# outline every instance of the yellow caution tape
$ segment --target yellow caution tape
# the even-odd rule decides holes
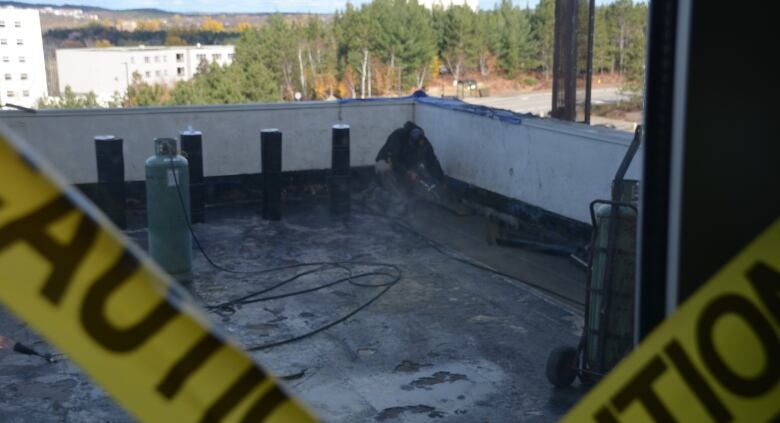
[[[665,321],[630,355],[575,406],[563,421],[608,423],[623,422],[780,422],[780,220],[778,220],[733,259]]]
[[[125,241],[119,232],[82,196],[62,182],[39,158],[20,143],[0,133],[0,302],[67,354],[140,420],[165,422],[210,421],[275,422],[310,422],[315,420],[279,386],[272,377],[239,348],[221,336],[192,304],[185,293],[137,248]]]

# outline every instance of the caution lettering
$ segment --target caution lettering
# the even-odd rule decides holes
[[[35,249],[35,251],[51,263],[53,270],[44,284],[41,293],[46,299],[54,305],[59,303],[76,268],[87,253],[98,231],[94,222],[85,216],[81,217],[76,233],[72,240],[64,245],[58,242],[44,231],[53,222],[74,211],[71,203],[65,196],[61,195],[32,213],[5,224],[0,230],[0,252],[15,242],[25,242]]]
[[[85,201],[68,188],[52,186],[39,166],[30,167],[0,138],[0,173],[14,174],[27,185],[21,190],[7,178],[0,178],[0,264],[5,269],[0,278],[0,300],[56,343],[83,366],[125,405],[142,420],[219,421],[225,419],[245,421],[313,421],[309,415],[283,392],[268,375],[245,355],[212,331],[204,328],[179,299],[174,299],[176,290],[157,278],[157,273],[133,249],[126,246],[90,212],[83,212],[77,205],[84,206]],[[66,230],[70,237],[56,236],[51,232],[54,227]],[[37,294],[29,295],[30,287],[37,287]],[[23,154],[32,163],[35,157]]]
[[[780,416],[780,293],[780,220],[699,291],[627,358],[565,417],[570,422],[591,421],[601,423],[615,423],[632,421],[679,422],[692,421],[703,412],[712,422],[767,421]]]

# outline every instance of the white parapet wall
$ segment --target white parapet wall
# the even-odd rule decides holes
[[[390,132],[414,117],[414,103],[410,99],[347,104],[332,102],[262,104],[248,105],[79,110],[48,110],[35,113],[15,112],[0,112],[0,123],[10,127],[55,165],[63,175],[73,183],[93,183],[98,180],[95,158],[94,135],[110,134],[124,139],[125,177],[128,181],[144,181],[144,160],[153,154],[153,139],[159,137],[178,137],[178,133],[190,127],[204,133],[204,176],[215,176],[257,173],[261,172],[260,141],[260,130],[264,128],[279,128],[283,134],[283,171],[329,169],[331,165],[331,128],[333,124],[341,122],[351,125],[351,166],[372,165],[377,152]]]
[[[415,122],[423,128],[432,143],[446,173],[455,178],[476,186],[585,223],[590,223],[588,205],[594,198],[609,199],[612,180],[631,142],[633,134],[609,129],[539,118],[523,118],[520,124],[509,123],[471,113],[418,103],[415,113]],[[642,156],[640,149],[626,176],[627,179],[640,179]]]
[[[0,111],[0,122],[18,133],[47,158],[73,183],[95,183],[97,178],[93,139],[95,135],[111,134],[124,139],[125,175],[127,181],[144,180],[144,160],[153,154],[153,138],[174,137],[189,127],[204,132],[204,172],[206,177],[258,173],[261,169],[259,131],[264,128],[279,128],[283,133],[283,171],[330,169],[331,161],[331,126],[339,121],[351,125],[351,166],[370,166],[389,133],[409,119],[424,128],[447,174],[472,185],[584,223],[590,223],[588,204],[596,198],[609,199],[612,180],[631,142],[632,134],[609,129],[539,118],[523,118],[519,125],[479,115],[426,104],[416,104],[410,99],[347,103],[326,102],[88,110],[50,110],[33,113]],[[641,149],[625,176],[629,179],[641,179]]]

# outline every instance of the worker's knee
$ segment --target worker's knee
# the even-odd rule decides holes
[[[375,172],[378,174],[384,174],[391,171],[392,169],[391,165],[386,161],[384,160],[377,160],[375,164]]]

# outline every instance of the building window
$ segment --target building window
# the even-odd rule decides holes
[[[28,78],[28,74],[26,73],[22,73],[21,76],[21,80],[27,80]]]
[[[161,76],[161,72],[160,70],[156,70],[155,72],[155,76],[159,77]]]
[[[130,63],[133,64],[135,63],[134,58],[135,57],[130,57]]]
[[[17,28],[21,28],[21,21],[15,21],[14,26]]]
[[[178,67],[177,70],[177,75],[180,76],[184,76],[185,74],[185,68],[183,67]]]
[[[228,59],[233,62],[235,55],[234,53],[229,53],[228,55]]]
[[[150,78],[151,77],[151,73],[150,71],[146,71],[145,74],[146,78]]]
[[[220,61],[222,57],[222,55],[220,54],[212,54],[212,60],[215,61]]]
[[[20,56],[19,58],[19,62],[21,63],[25,63],[26,61],[26,60],[24,56]]]
[[[167,56],[162,56],[162,59],[164,63],[167,63]]]
[[[29,90],[24,90],[23,92],[23,96],[25,97],[29,97],[30,95]]]
[[[7,56],[3,56],[3,62],[7,62],[5,63],[9,62],[9,57]]]
[[[183,62],[184,60],[184,54],[182,53],[177,53],[176,56],[176,61],[179,62]]]
[[[0,45],[7,45],[7,40],[5,39],[0,39]]]
[[[150,63],[150,58],[149,56],[145,56],[144,58],[144,62],[146,63]]]
[[[197,53],[196,58],[198,61],[199,62],[205,61],[206,59],[206,55],[204,54],[198,54]]]
[[[166,68],[163,73],[164,73],[165,77],[166,76],[168,75],[168,71]]]
[[[5,80],[11,80],[12,78],[11,74],[6,73],[5,76]]]
[[[5,26],[5,21],[0,21],[0,28],[4,28],[6,25]]]
[[[14,97],[15,95],[16,94],[12,91],[7,91],[7,97]]]
[[[160,56],[154,56],[154,61],[157,63],[161,62],[160,61]]]
[[[17,39],[17,45],[19,46],[23,45],[23,39]]]

